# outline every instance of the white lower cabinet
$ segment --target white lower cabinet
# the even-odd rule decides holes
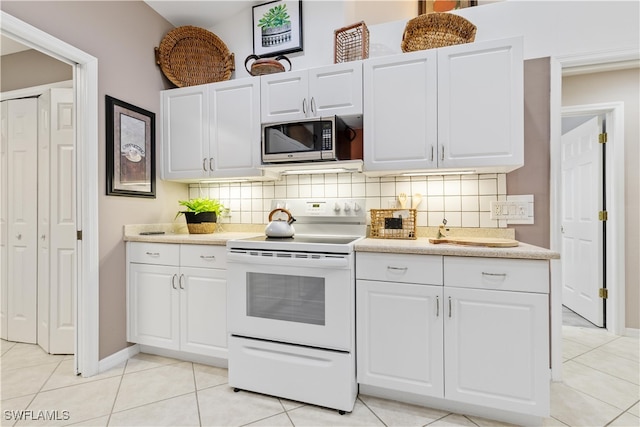
[[[226,255],[224,246],[156,244],[129,242],[127,246],[128,269],[127,278],[127,341],[139,344],[221,358],[227,358],[226,297]]]
[[[357,373],[358,383],[396,391],[535,416],[548,416],[550,388],[549,352],[548,265],[547,261],[495,259],[422,255],[358,253],[356,270],[357,284]],[[547,289],[547,292],[527,292],[531,277],[544,278],[534,289]]]

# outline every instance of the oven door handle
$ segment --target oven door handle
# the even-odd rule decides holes
[[[256,256],[233,252],[227,252],[227,262],[254,264],[266,264],[274,266],[299,267],[326,268],[348,268],[350,264],[348,258],[341,257],[331,258],[321,258],[317,259],[309,258],[296,258],[269,256]]]

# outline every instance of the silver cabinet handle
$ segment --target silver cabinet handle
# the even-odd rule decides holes
[[[215,256],[211,255],[211,256],[200,255],[200,258],[206,260],[215,260]]]
[[[448,317],[451,318],[452,316],[452,304],[451,297],[448,297],[448,303],[449,313]]]
[[[436,296],[436,317],[439,317],[439,296]]]
[[[306,112],[307,101],[305,97],[303,100],[302,109],[303,107],[303,113],[306,115],[307,110]]]
[[[46,240],[46,235],[44,234],[41,235],[41,240],[44,241]]]
[[[209,161],[209,170],[212,171],[214,170],[213,161],[214,163],[214,158],[210,158]]]
[[[148,252],[147,250],[146,255],[154,257],[156,257],[160,256],[160,253],[158,252]]]
[[[310,104],[311,108],[311,112],[314,116],[316,114],[315,103],[315,98],[313,97],[312,96]]]
[[[172,288],[175,290],[177,290],[176,283],[175,283],[177,276],[175,273],[172,277],[171,282]]]
[[[388,271],[389,270],[400,271],[407,271],[408,269],[408,267],[401,267],[387,266]]]
[[[432,163],[434,159],[434,146],[432,145],[431,144],[430,160]]]
[[[179,280],[179,286],[181,290],[182,290],[186,289],[184,287],[184,274],[181,274]]]
[[[443,145],[441,145],[441,160],[444,161],[445,159],[445,146]]]
[[[481,274],[484,276],[501,277],[505,277],[508,275],[505,273],[492,273],[482,272]]]
[[[20,240],[22,239],[22,235],[21,234],[17,234],[16,237],[19,241]]]
[[[203,158],[203,164],[202,162],[203,171],[207,172],[206,164],[207,160],[206,158]]]

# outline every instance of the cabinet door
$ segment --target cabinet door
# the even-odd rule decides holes
[[[548,329],[548,298],[546,294],[450,288],[445,287],[446,314],[445,319],[445,397],[449,399],[517,412],[548,417],[550,380]]]
[[[436,51],[409,52],[402,55],[365,60],[364,65],[364,167],[365,171],[418,170],[436,167],[437,131],[437,60]]]
[[[443,324],[442,287],[434,286],[362,280],[357,280],[357,365],[358,369],[357,376],[359,383],[430,396],[443,397]]]
[[[128,323],[128,333],[127,340],[131,342],[175,350],[179,350],[179,303],[178,282],[179,269],[176,267],[144,264],[130,263],[128,274],[128,297],[127,301]]]
[[[310,101],[308,98],[308,73],[306,69],[302,71],[279,73],[261,76],[261,119],[262,123],[269,123],[307,118],[310,110]]]
[[[309,70],[310,117],[324,117],[332,115],[346,116],[351,115],[361,115],[363,111],[362,76],[362,61],[353,61]]]
[[[214,165],[212,175],[218,177],[224,177],[260,175],[260,171],[256,168],[260,163],[260,81],[254,77],[209,85],[210,113],[211,117],[210,126],[210,133],[211,139],[210,156]]]
[[[206,177],[210,168],[209,161],[209,129],[207,87],[203,85],[185,88],[162,91],[162,115],[163,179],[169,180],[194,179]]]
[[[439,167],[449,168],[470,167],[498,167],[507,172],[523,165],[524,134],[523,123],[524,100],[523,89],[523,62],[522,39],[516,38],[461,45],[438,49],[438,113]]]
[[[179,282],[180,288],[181,323],[180,340],[180,347],[183,351],[217,357],[227,358],[226,290],[226,270],[195,268],[182,268]]]

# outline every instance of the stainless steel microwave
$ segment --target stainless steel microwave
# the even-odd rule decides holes
[[[352,156],[348,146],[352,142],[356,135],[355,131],[345,126],[341,119],[335,116],[287,122],[262,124],[262,163],[296,162],[338,160],[350,160]]]

